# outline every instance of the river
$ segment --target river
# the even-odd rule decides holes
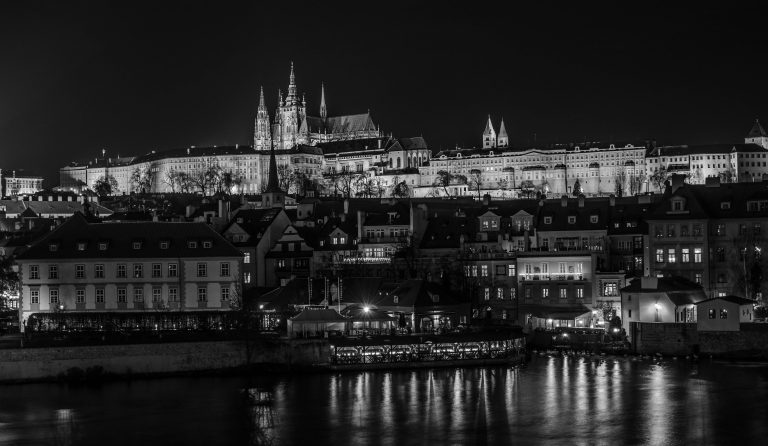
[[[764,444],[768,439],[768,365],[741,364],[605,357],[535,357],[526,367],[506,367],[329,373],[282,376],[162,378],[76,387],[60,384],[0,385],[0,445],[244,445],[267,444],[303,445],[550,444]],[[274,401],[271,407],[249,405],[241,390],[248,388],[271,392]]]

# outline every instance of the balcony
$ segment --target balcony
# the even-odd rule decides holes
[[[500,251],[502,252],[464,252],[460,253],[459,258],[461,260],[514,260],[516,257],[516,253],[512,252]]]
[[[406,244],[409,240],[409,236],[385,236],[381,237],[362,237],[358,244]]]
[[[520,274],[519,280],[523,282],[542,281],[572,281],[583,282],[587,280],[583,274],[579,274],[573,273],[575,274]]]

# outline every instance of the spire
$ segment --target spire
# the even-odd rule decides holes
[[[324,85],[325,84],[321,83],[321,96],[320,113],[320,117],[324,119],[328,118],[327,117],[327,112],[325,98],[324,89]]]
[[[263,87],[262,85],[260,88],[260,96],[258,108],[258,111],[264,111],[267,109],[266,108]]]
[[[298,101],[297,90],[295,80],[294,69],[293,62],[291,62],[291,70],[289,80],[288,93],[286,99],[286,105],[294,105]]]
[[[488,120],[485,129],[483,133],[483,148],[492,148],[496,146],[496,133],[494,129],[492,124],[490,115],[488,115]]]
[[[504,122],[502,117],[500,128],[497,141],[498,141],[497,146],[500,147],[507,147],[508,145],[508,137]]]
[[[758,119],[755,119],[754,125],[747,136],[747,138],[767,137],[768,135],[765,130],[763,126],[760,124]]]
[[[268,112],[266,107],[263,86],[260,89],[260,96],[255,127],[254,140],[254,150],[266,150],[271,144],[270,120]]]
[[[274,151],[274,146],[270,150],[270,160],[268,176],[268,181],[267,188],[266,192],[281,192],[279,185],[279,181],[277,171],[276,159]]]

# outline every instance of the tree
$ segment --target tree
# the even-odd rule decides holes
[[[99,178],[94,184],[93,190],[98,196],[103,197],[109,196],[113,194],[118,192],[118,184],[115,178],[111,175],[107,175]]]
[[[433,186],[437,188],[441,188],[446,196],[451,196],[448,187],[454,184],[467,184],[467,177],[463,175],[459,174],[453,174],[448,171],[442,170],[437,172],[437,176],[434,181]]]
[[[295,180],[295,174],[293,169],[289,165],[285,164],[281,164],[277,166],[277,171],[278,181],[280,189],[287,193],[288,193],[291,186]]]
[[[3,309],[7,307],[7,300],[9,297],[18,295],[19,289],[19,278],[18,273],[13,270],[12,262],[10,258],[2,258],[0,261],[0,309]]]
[[[406,198],[410,196],[410,188],[405,180],[396,183],[391,192],[391,196],[397,198]]]
[[[177,188],[180,188],[179,176],[183,173],[178,171],[174,169],[169,169],[171,170],[167,170],[163,176],[163,184],[167,185],[171,190],[172,193],[175,193]]]
[[[145,193],[150,191],[154,180],[154,170],[150,167],[137,167],[132,170],[129,182],[132,192],[138,192]]]
[[[477,169],[472,169],[468,178],[467,183],[471,188],[477,191],[479,201],[481,198],[481,188],[483,184],[483,174],[481,170]]]
[[[582,193],[582,188],[579,180],[578,179],[574,182],[572,192],[575,197],[579,197]]]
[[[661,192],[664,188],[664,183],[666,182],[670,175],[665,166],[661,166],[655,171],[650,175],[649,179],[650,183],[654,186],[656,191]]]
[[[644,181],[644,174],[635,172],[630,174],[628,180],[628,185],[630,195],[635,195],[639,194],[642,190],[642,185]]]
[[[623,168],[619,168],[619,169],[614,177],[614,191],[616,197],[621,197],[624,195],[626,180],[627,182],[627,174]]]

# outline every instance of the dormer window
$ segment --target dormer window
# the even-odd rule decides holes
[[[683,201],[681,200],[676,200],[672,201],[672,210],[675,211],[682,211],[683,209]]]
[[[596,215],[591,215],[590,218],[590,223],[594,224],[598,223],[598,216]]]
[[[399,302],[399,296],[395,295],[393,297],[393,303],[398,304]]]
[[[548,216],[546,217],[544,217],[544,223],[547,224],[551,224],[552,222],[552,217]]]
[[[210,249],[212,246],[212,242],[210,241],[203,241],[202,246],[203,244],[203,248],[208,249]]]
[[[139,241],[136,241],[132,242],[132,249],[137,250],[141,249],[142,245],[143,244]]]
[[[187,243],[187,247],[191,249],[196,249],[197,247],[197,242],[195,241],[188,241]]]
[[[106,242],[99,242],[98,244],[98,248],[100,251],[104,251],[107,250],[108,246],[108,243]]]
[[[160,244],[160,249],[165,250],[169,248],[169,242],[167,241],[161,241]]]
[[[78,242],[77,245],[77,250],[80,251],[85,251],[86,247],[87,244],[84,242]]]
[[[56,252],[58,249],[58,244],[54,243],[50,243],[52,244],[49,244],[49,251],[52,252]]]
[[[439,301],[439,294],[432,294],[432,299],[433,303],[438,303]]]
[[[576,222],[576,216],[568,216],[568,224],[575,224]]]
[[[725,201],[720,203],[720,208],[723,210],[729,210],[731,207],[731,202],[727,201]]]

